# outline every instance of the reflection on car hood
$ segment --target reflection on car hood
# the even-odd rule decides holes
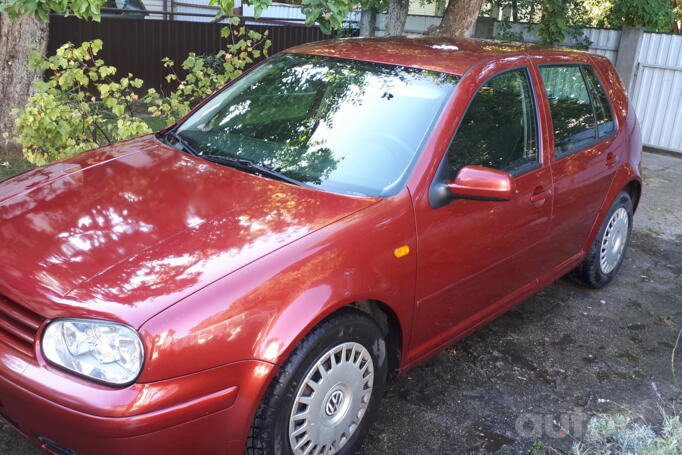
[[[371,204],[377,200],[338,195],[295,186],[245,173],[192,157],[162,144],[150,135],[85,153],[71,159],[27,172],[0,184],[0,291],[47,317],[90,314],[93,310],[133,324],[139,323],[191,292],[282,246]]]

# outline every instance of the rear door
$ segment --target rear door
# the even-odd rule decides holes
[[[612,107],[600,79],[591,65],[585,62],[569,63],[538,64],[543,87],[543,107],[549,110],[553,130],[552,169],[555,203],[551,230],[547,252],[547,267],[553,267],[574,259],[581,251],[603,203],[616,169],[618,155],[615,151],[617,126]]]
[[[417,278],[417,314],[413,331],[412,356],[419,358],[461,333],[474,327],[476,323],[498,310],[510,296],[535,280],[545,267],[538,259],[539,243],[546,238],[551,217],[551,177],[549,167],[543,164],[535,92],[526,58],[521,65],[517,57],[505,69],[490,65],[470,101],[449,146],[442,159],[440,169],[431,186],[443,181],[452,181],[463,166],[478,165],[510,172],[514,178],[516,193],[511,201],[488,201],[456,199],[442,206],[435,206],[423,197],[415,207],[419,247]]]

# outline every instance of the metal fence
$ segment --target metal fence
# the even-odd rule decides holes
[[[604,56],[615,63],[618,51],[621,33],[619,30],[612,30],[592,28],[582,28],[582,34],[590,40],[589,52]],[[537,33],[537,25],[531,25],[519,23],[508,23],[508,32],[523,35],[523,42],[538,43],[541,41],[540,37]],[[567,35],[563,41],[557,45],[571,48],[576,45],[576,41]],[[503,31],[503,22],[495,22],[495,34],[497,35]]]
[[[631,96],[641,127],[643,143],[647,146],[670,151],[682,152],[682,36],[676,35],[649,33],[644,33],[639,54],[633,91]]]
[[[180,65],[191,51],[200,54],[213,54],[226,47],[227,41],[220,37],[220,30],[226,25],[214,23],[118,18],[103,17],[100,23],[80,20],[74,17],[52,16],[50,20],[50,32],[48,44],[48,54],[54,53],[58,47],[68,42],[76,44],[89,40],[102,39],[104,46],[100,54],[106,64],[115,66],[122,75],[130,73],[144,80],[147,86],[166,91],[171,88],[164,78],[166,73],[160,61],[167,56]],[[322,33],[319,28],[293,24],[249,24],[248,28],[262,33],[268,30],[272,46],[268,53],[273,54],[287,48],[300,44],[332,38]]]

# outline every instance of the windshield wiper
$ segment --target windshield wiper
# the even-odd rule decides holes
[[[179,144],[184,151],[189,154],[196,157],[200,156],[186,140],[172,129],[162,135],[162,139],[169,145],[175,147],[176,144]],[[175,140],[175,145],[168,140],[169,138]]]
[[[216,163],[238,168],[258,175],[265,176],[299,186],[301,186],[310,188],[310,186],[300,181],[285,175],[278,171],[256,163],[248,159],[232,157],[224,155],[209,155],[200,154],[199,157]]]

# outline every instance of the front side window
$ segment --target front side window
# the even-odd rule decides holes
[[[397,193],[402,187],[432,127],[459,80],[458,76],[398,66],[298,54],[285,54],[272,59],[229,86],[194,113],[178,128],[177,133],[199,156],[248,160],[304,184],[327,191],[364,196],[386,196]]]
[[[495,76],[483,85],[476,94],[461,122],[458,130],[448,152],[449,173],[452,180],[464,165],[478,165],[501,170],[517,175],[538,165],[539,161],[536,110],[527,70],[517,69]]]
[[[553,124],[555,147],[555,155],[560,156],[566,155],[582,148],[593,142],[596,137],[595,118],[588,91],[579,65],[557,65],[555,66],[540,66],[540,72],[550,106]]]
[[[585,74],[593,101],[597,124],[598,134],[598,138],[603,138],[608,136],[615,131],[615,126],[613,114],[609,100],[605,90],[601,84],[592,67],[588,66],[583,66],[583,70]]]

